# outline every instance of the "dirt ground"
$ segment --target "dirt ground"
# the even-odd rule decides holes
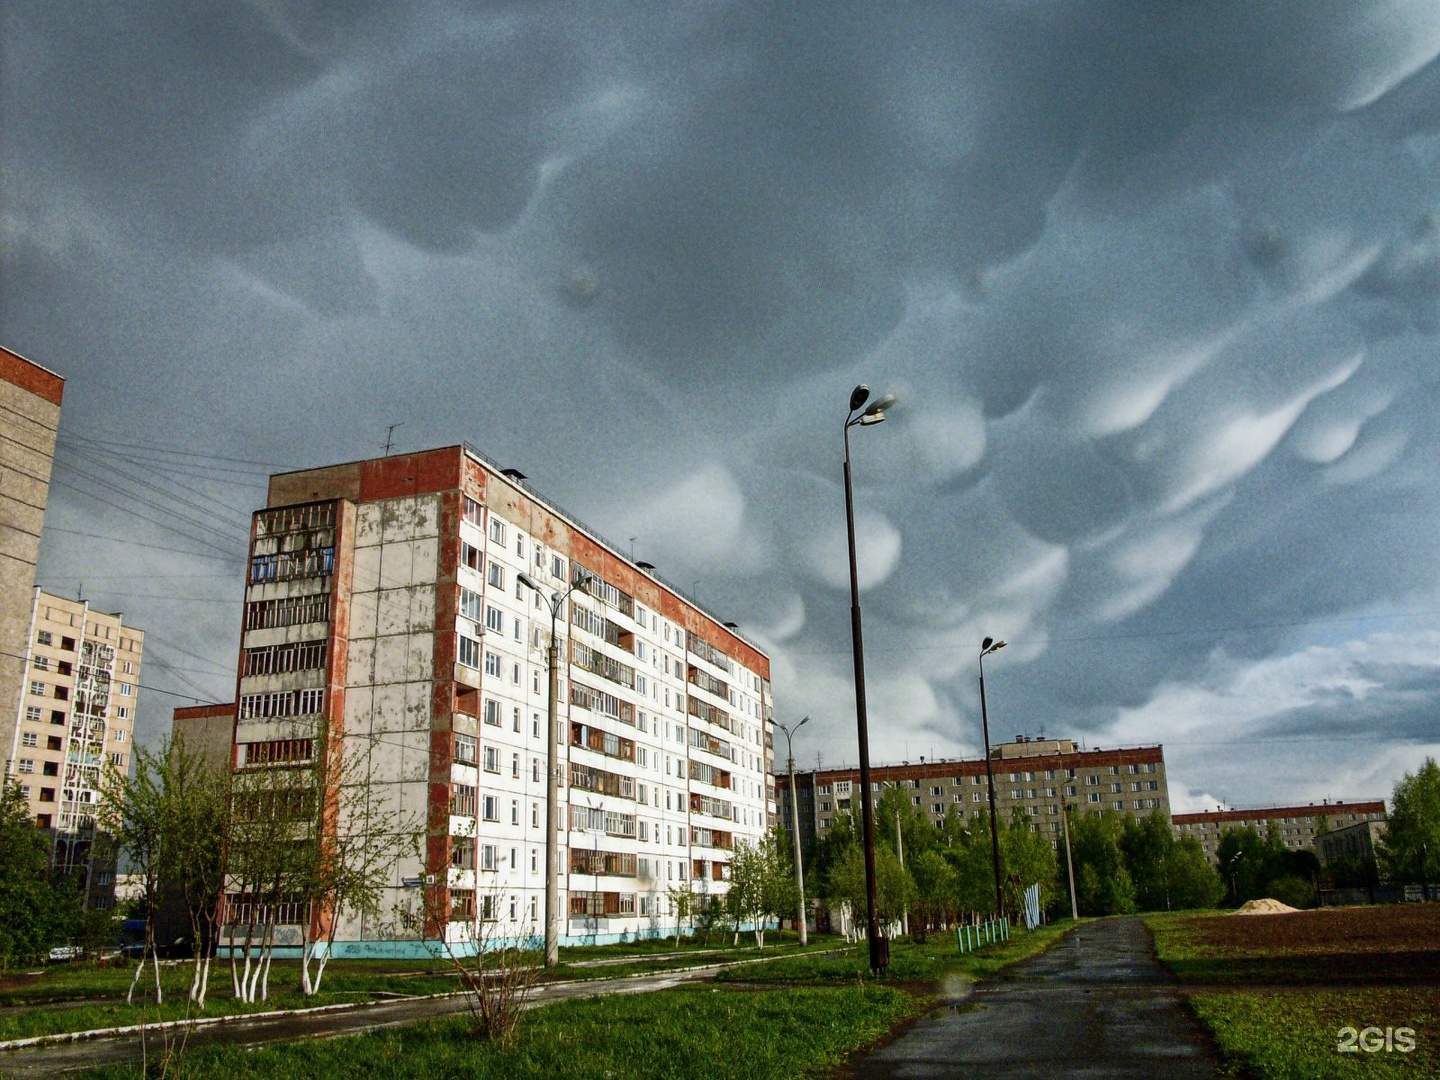
[[[1265,956],[1323,954],[1327,955],[1409,953],[1440,953],[1440,903],[1328,908],[1277,915],[1216,916],[1195,920],[1192,926],[1197,942],[1237,955]]]

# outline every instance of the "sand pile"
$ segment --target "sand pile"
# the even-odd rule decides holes
[[[1300,910],[1270,898],[1261,899],[1248,901],[1232,914],[1245,915],[1282,914],[1296,912]]]

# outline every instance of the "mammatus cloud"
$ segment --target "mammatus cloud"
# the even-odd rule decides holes
[[[202,14],[187,5],[10,5],[4,17],[0,339],[68,376],[66,427],[116,444],[190,447],[206,493],[231,507],[190,540],[102,505],[73,472],[53,492],[55,521],[209,555],[239,547],[266,470],[378,454],[391,424],[402,449],[470,440],[646,560],[773,649],[777,711],[811,715],[833,761],[854,743],[839,425],[856,382],[901,396],[885,425],[851,433],[875,757],[976,749],[975,651],[983,635],[1012,641],[993,664],[996,726],[1104,740],[1164,740],[1185,790],[1245,802],[1300,797],[1323,775],[1379,793],[1433,741],[1413,719],[1440,699],[1423,652],[1347,684],[1375,733],[1345,773],[1320,763],[1350,719],[1315,673],[1310,634],[1334,631],[1325,657],[1349,666],[1389,628],[1353,630],[1355,612],[1432,634],[1440,494],[1433,357],[1440,325],[1440,14],[1431,3],[1330,0],[1307,6],[1098,4],[796,7],[755,2],[456,8],[255,3]],[[183,647],[152,656],[210,673],[234,664],[238,564],[160,561],[118,544],[105,579],[82,538],[47,533],[41,580],[76,583]],[[1241,742],[1260,729],[1284,738],[1267,766],[1183,747],[1206,724]],[[1275,684],[1250,728],[1230,722],[1248,672]],[[169,703],[151,699],[141,719],[153,735]],[[141,589],[134,563],[173,575]]]

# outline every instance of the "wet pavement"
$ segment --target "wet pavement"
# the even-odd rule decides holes
[[[1181,1001],[1176,980],[1156,959],[1150,934],[1139,918],[1103,919],[1078,927],[1047,952],[1006,970],[1000,977],[978,985],[971,994],[922,1019],[892,1043],[853,1061],[848,1074],[853,1080],[954,1078],[1073,1078],[1211,1080],[1222,1074],[1211,1038]]]

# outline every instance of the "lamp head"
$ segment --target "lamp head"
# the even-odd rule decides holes
[[[538,593],[542,592],[541,588],[527,573],[521,572],[517,574],[517,580],[530,589]]]
[[[870,392],[868,385],[864,384],[860,384],[852,391],[849,408],[852,413],[861,408],[869,398]]]
[[[810,721],[810,717],[807,715],[802,718],[802,719],[796,726],[795,731],[804,726],[804,725]]]

